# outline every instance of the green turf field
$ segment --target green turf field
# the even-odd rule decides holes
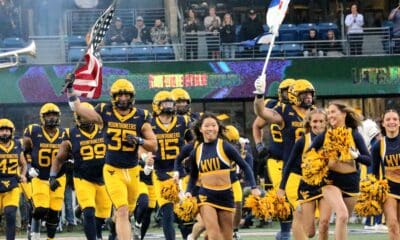
[[[238,232],[240,232],[241,239],[248,240],[271,240],[275,239],[275,234],[278,230],[277,226],[273,226],[268,228],[258,228],[242,229]],[[358,224],[351,224],[349,227],[349,240],[379,240],[388,239],[387,233],[368,231],[362,229],[363,226]],[[68,233],[66,232],[56,234],[56,240],[83,240],[85,239],[83,231],[76,231]],[[148,234],[145,239],[163,239],[162,230],[154,228],[149,230]],[[333,233],[334,225],[331,225],[330,230],[330,239],[334,239]],[[26,239],[25,234],[20,234],[16,239]],[[103,239],[107,239],[108,235],[108,232],[103,232]],[[177,230],[177,239],[182,239],[179,232]],[[44,232],[40,238],[45,239],[46,235]],[[0,235],[0,239],[4,239],[2,235]],[[316,237],[311,239],[317,239],[317,235]]]

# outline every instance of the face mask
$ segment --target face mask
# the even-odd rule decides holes
[[[0,142],[4,143],[8,143],[11,139],[11,135],[2,135],[4,136],[0,136]]]

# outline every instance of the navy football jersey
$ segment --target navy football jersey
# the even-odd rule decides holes
[[[142,128],[145,123],[150,123],[151,117],[148,111],[140,108],[133,108],[131,112],[124,116],[118,113],[116,109],[113,108],[111,104],[105,104],[103,103],[96,107],[96,110],[102,118],[104,125],[103,133],[104,137],[104,143],[106,144],[107,148],[105,159],[105,163],[109,164],[115,167],[122,168],[131,168],[138,165],[138,148],[135,146],[131,146],[127,141],[127,135],[131,135],[143,137],[141,133]]]
[[[279,125],[277,124],[270,124],[268,134],[269,134],[268,139],[270,139],[269,146],[268,144],[268,149],[269,157],[278,160],[282,160],[283,158],[283,139],[282,132]],[[278,106],[282,103],[274,99],[266,99],[265,102],[265,106],[268,108],[273,108]]]
[[[282,158],[285,163],[288,159],[296,140],[303,136],[304,132],[305,132],[303,120],[304,118],[304,114],[296,111],[291,105],[283,104],[279,104],[274,108],[282,117],[284,122],[280,129],[281,129],[282,136],[283,150],[283,154]]]
[[[11,144],[7,147],[0,145],[0,179],[1,179],[12,177],[16,177],[16,179],[19,175],[19,164],[20,156],[22,152],[22,147],[20,141],[15,140],[11,140]]]
[[[82,178],[88,181],[96,183],[103,184],[104,182],[102,173],[102,169],[104,164],[104,159],[106,152],[106,146],[104,142],[103,134],[101,130],[96,124],[93,133],[88,133],[82,130],[77,127],[75,127],[64,133],[63,140],[70,141],[71,150],[74,161],[74,177]]]
[[[39,174],[38,178],[42,180],[48,180],[52,161],[56,156],[59,150],[59,147],[62,141],[62,136],[65,130],[61,128],[56,128],[56,132],[53,137],[49,135],[44,128],[39,125],[35,124],[31,124],[25,129],[24,133],[24,137],[29,137],[32,141],[32,149],[31,154],[32,160],[31,165],[39,170]]]
[[[168,126],[164,126],[161,122],[158,117],[153,118],[151,124],[154,132],[157,138],[158,148],[157,152],[155,154],[155,158],[154,160],[156,173],[160,180],[165,178],[159,175],[174,170],[174,164],[175,160],[179,154],[181,149],[185,143],[185,141],[191,141],[193,137],[190,131],[189,124],[189,117],[179,116],[173,116],[172,122]]]

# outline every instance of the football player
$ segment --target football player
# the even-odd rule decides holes
[[[185,142],[190,142],[193,138],[189,126],[190,121],[188,116],[175,115],[175,99],[172,93],[168,91],[160,91],[154,96],[152,105],[153,113],[152,127],[157,137],[158,145],[158,150],[155,154],[154,162],[155,176],[154,182],[158,206],[163,217],[162,219],[162,223],[164,235],[167,240],[175,239],[175,232],[173,226],[174,218],[173,207],[173,203],[161,197],[160,193],[162,182],[172,178],[174,173],[174,166],[175,160]],[[183,235],[191,233],[189,231]]]
[[[243,194],[242,187],[240,182],[239,173],[240,169],[235,162],[232,162],[232,168],[231,166],[230,176],[232,184],[233,196],[234,196],[235,214],[233,220],[233,240],[241,239],[238,232],[242,215],[242,206]],[[250,147],[248,139],[240,138],[239,131],[235,126],[231,125],[227,125],[224,134],[228,141],[238,150],[242,157],[249,165],[253,170],[253,157],[250,151]]]
[[[2,118],[4,119],[0,119],[0,210],[5,217],[6,229],[6,240],[14,240],[16,233],[16,213],[19,205],[20,189],[18,185],[19,182],[26,183],[26,161],[24,157],[20,141],[14,140],[13,135],[15,131],[14,123],[8,119]]]
[[[262,170],[261,176],[266,176],[272,182],[266,181],[273,185],[271,186],[277,187],[279,183],[281,176],[283,164],[283,145],[282,134],[279,125],[275,124],[270,124],[269,131],[269,136],[270,142],[267,148],[263,142],[263,128],[269,123],[260,117],[256,117],[255,121],[253,123],[252,129],[254,141],[256,144],[256,149],[259,157],[262,163],[259,169]],[[271,99],[265,99],[265,107],[269,108],[273,108],[277,105],[282,103],[287,104],[289,103],[288,96],[288,90],[290,86],[292,86],[295,81],[294,79],[284,79],[280,84],[278,88],[278,101]],[[264,164],[264,159],[267,158],[266,164]],[[267,170],[266,173],[269,175],[265,175],[265,169]]]
[[[175,88],[171,90],[176,102],[176,110],[178,115],[187,116],[189,116],[191,122],[192,122],[199,119],[200,115],[200,114],[196,112],[192,112],[191,105],[191,98],[188,92],[185,90],[181,88]]]
[[[47,229],[47,237],[52,240],[55,236],[57,227],[59,220],[59,212],[62,210],[66,178],[62,171],[58,177],[58,181],[61,187],[54,191],[49,188],[49,176],[51,164],[57,153],[62,140],[64,129],[60,128],[61,113],[59,107],[52,103],[45,103],[40,110],[40,125],[36,124],[32,124],[27,127],[24,132],[24,137],[23,141],[25,154],[31,155],[32,161],[28,166],[28,175],[34,179],[31,180],[32,190],[32,194],[33,210],[31,226],[31,239],[35,240],[40,238],[40,220],[45,220]]]
[[[314,106],[315,90],[312,84],[308,81],[304,79],[296,80],[294,84],[289,88],[288,95],[290,104],[281,104],[273,108],[265,107],[264,101],[265,83],[265,75],[258,78],[255,82],[256,91],[254,91],[255,95],[254,108],[257,116],[272,124],[278,124],[281,130],[283,147],[283,166],[287,160],[296,140],[300,138],[304,133],[303,119],[307,110]],[[297,189],[301,179],[290,180],[289,178],[287,189],[287,195],[289,202],[295,202],[297,198]],[[277,239],[290,239],[291,222],[281,222],[281,231],[278,232]],[[280,182],[280,177],[277,183],[278,185]],[[282,170],[282,165],[280,168],[280,173]]]
[[[131,225],[129,221],[129,216],[134,210],[139,197],[143,192],[147,193],[147,189],[144,183],[139,180],[140,170],[140,166],[138,163],[138,150],[139,146],[143,147],[146,151],[153,152],[157,151],[157,140],[150,123],[152,117],[147,110],[136,108],[134,103],[136,92],[133,84],[128,79],[118,79],[112,84],[110,89],[111,103],[103,103],[97,106],[94,110],[83,105],[75,94],[71,85],[68,86],[67,91],[71,108],[75,111],[77,115],[91,122],[104,126],[104,136],[107,149],[105,159],[105,164],[103,168],[103,173],[106,189],[116,210],[115,215],[116,232],[119,240],[131,240]],[[147,206],[149,203],[143,203]]]
[[[52,163],[50,174],[50,189],[56,189],[60,186],[56,178],[64,162],[65,162],[71,154],[75,162],[73,171],[74,177],[74,183],[77,199],[83,213],[83,224],[85,235],[88,240],[96,240],[102,238],[101,230],[104,223],[105,218],[109,217],[111,213],[111,202],[105,188],[102,170],[104,163],[104,159],[106,152],[106,145],[105,145],[102,131],[98,125],[81,118],[76,113],[74,115],[76,126],[65,132],[58,154]],[[90,109],[95,109],[91,104],[84,102],[81,104]]]

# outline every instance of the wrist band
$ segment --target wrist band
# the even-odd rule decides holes
[[[56,177],[57,175],[58,174],[54,172],[50,172],[50,175],[48,176],[52,177]]]
[[[69,102],[74,102],[78,99],[77,96],[70,96],[68,99]]]

